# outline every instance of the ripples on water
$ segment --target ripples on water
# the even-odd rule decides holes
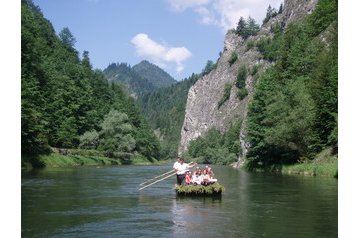
[[[207,237],[337,237],[338,217],[338,187],[336,179],[322,178],[252,174],[226,167],[214,167],[215,173],[226,189],[221,199],[215,198],[177,198],[173,189],[175,176],[138,192],[138,185],[148,179],[172,169],[171,166],[122,166],[118,167],[55,169],[48,169],[22,175],[22,237]]]

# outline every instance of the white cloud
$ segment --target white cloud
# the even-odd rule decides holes
[[[214,2],[213,7],[218,14],[219,14],[219,19],[217,25],[225,31],[226,31],[231,28],[235,28],[238,21],[241,16],[245,18],[246,18],[250,15],[250,11],[241,1],[229,0],[219,0],[219,1]]]
[[[177,73],[183,72],[184,68],[183,62],[190,58],[192,55],[190,51],[184,47],[168,47],[163,44],[158,43],[148,37],[148,35],[143,33],[139,33],[139,34],[132,38],[131,43],[135,46],[138,56],[152,60],[153,62],[163,68],[167,67],[167,63],[176,63],[176,69]]]
[[[240,17],[248,18],[248,15],[252,17],[256,20],[258,24],[261,24],[263,19],[265,16],[267,8],[270,4],[273,7],[278,8],[280,3],[285,0],[167,0],[171,7],[173,9],[177,11],[183,11],[188,9],[192,10],[198,14],[200,18],[200,23],[209,25],[213,25],[221,28],[225,33],[228,29],[235,28],[238,21]]]
[[[208,24],[206,25],[215,24],[216,21],[214,13],[209,10],[208,8],[202,6],[197,8],[194,11],[198,13],[199,14],[201,18],[200,22],[203,24]]]

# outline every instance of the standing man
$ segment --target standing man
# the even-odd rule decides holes
[[[174,163],[173,168],[175,169],[177,177],[177,184],[181,186],[185,178],[185,174],[189,169],[190,168],[195,165],[190,165],[186,163],[184,163],[184,159],[180,157],[177,157],[177,161]]]

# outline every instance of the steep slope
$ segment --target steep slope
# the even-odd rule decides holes
[[[271,39],[275,37],[275,28],[284,28],[291,22],[297,21],[313,11],[317,3],[317,0],[306,1],[296,0],[285,0],[283,12],[268,21],[255,36],[251,36],[247,39],[238,36],[235,31],[229,31],[225,38],[224,48],[215,69],[196,82],[189,90],[184,121],[181,133],[181,140],[178,153],[183,154],[187,149],[190,141],[204,135],[210,128],[215,128],[224,133],[232,123],[238,120],[242,121],[240,136],[242,156],[240,157],[245,157],[247,151],[248,145],[246,141],[246,122],[248,106],[253,96],[255,82],[263,72],[273,65],[274,58],[268,57],[262,49],[260,52],[258,47],[252,47],[257,44],[263,39]],[[247,96],[238,96],[240,89],[235,86],[238,79],[240,68],[245,68],[247,73],[245,76],[245,87],[247,91]]]
[[[84,52],[81,60],[77,51],[71,43],[75,40],[67,27],[67,34],[57,36],[50,21],[45,19],[39,7],[30,0],[21,0],[21,151],[23,155],[36,155],[50,152],[50,147],[65,148],[78,148],[95,149],[104,153],[108,156],[123,154],[129,157],[140,155],[149,159],[158,158],[159,142],[140,113],[138,108],[134,101],[120,85],[110,85],[101,72],[92,69],[88,53]],[[104,131],[117,132],[117,136],[110,136]],[[90,141],[89,146],[81,147],[85,140]],[[126,131],[125,136],[118,137],[119,131]],[[119,139],[123,142],[121,147],[118,143]]]
[[[200,76],[193,74],[192,76],[181,81],[169,87],[161,88],[156,91],[144,95],[138,99],[139,104],[142,112],[160,139],[162,147],[162,154],[163,158],[171,159],[176,156],[178,146],[180,139],[180,134],[182,123],[184,118],[186,101],[189,89]]]

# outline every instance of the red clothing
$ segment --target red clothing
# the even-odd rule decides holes
[[[192,180],[192,177],[188,174],[186,174],[185,178],[185,182],[186,184],[190,184]]]

